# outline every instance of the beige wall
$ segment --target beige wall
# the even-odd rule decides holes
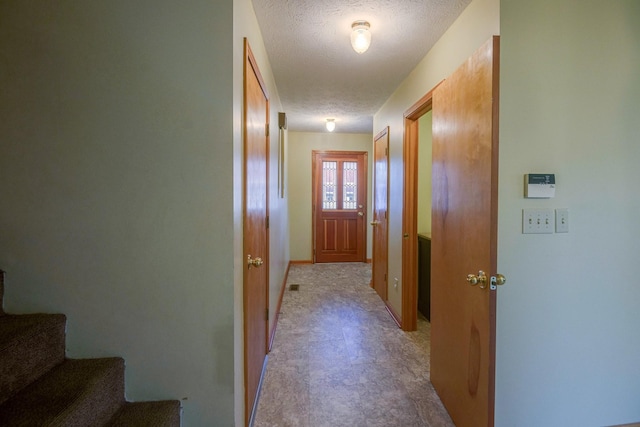
[[[419,157],[418,170],[418,217],[417,219],[418,233],[431,233],[432,181],[432,112],[430,111],[418,119],[419,134],[418,153]]]
[[[291,260],[312,261],[312,203],[311,199],[312,185],[312,151],[320,150],[366,151],[368,155],[368,163],[367,225],[371,216],[371,167],[373,143],[371,134],[320,133],[289,132],[287,148],[288,156],[287,166],[288,164],[287,177],[289,201],[290,237],[290,248]],[[367,258],[371,258],[371,227],[367,226]]]
[[[123,356],[126,360],[126,395],[129,400],[184,398],[183,426],[242,425],[242,337],[241,130],[242,36],[249,36],[271,96],[272,118],[281,108],[249,0],[225,0],[184,4],[169,1],[35,2],[0,2],[0,55],[2,62],[0,100],[0,200],[0,268],[7,271],[5,306],[11,312],[62,312],[67,314],[67,357]],[[272,188],[270,200],[271,225],[271,301],[274,305],[288,257],[287,208]],[[272,121],[272,134],[277,134],[277,121]]]
[[[399,87],[374,116],[374,131],[389,126],[390,130],[390,184],[389,225],[389,254],[402,254],[402,196],[403,180],[402,157],[403,113],[437,84],[450,74],[478,48],[493,35],[499,34],[500,28],[499,0],[474,0]],[[400,285],[396,288],[390,286],[388,292],[389,303],[397,313],[401,315],[401,293],[402,289],[401,276],[401,255],[389,257],[389,283],[392,284],[394,278],[398,278]]]
[[[509,280],[498,294],[497,377],[496,426],[597,426],[640,422],[640,340],[638,336],[640,291],[636,268],[640,251],[640,198],[637,187],[640,180],[640,123],[637,116],[640,104],[640,1],[620,0],[614,2],[558,0],[501,0],[500,163],[498,253],[499,269]],[[521,234],[522,208],[569,208],[570,220],[568,234],[526,235]],[[523,199],[522,175],[531,172],[555,173],[557,181],[556,198],[543,200]]]

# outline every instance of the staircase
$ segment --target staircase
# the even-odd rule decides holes
[[[0,269],[0,426],[7,427],[19,426],[94,427],[180,427],[180,401],[164,401],[131,403],[124,400],[124,360],[120,358],[80,359],[65,359],[65,331],[66,317],[61,314],[10,315],[3,312],[4,274]]]

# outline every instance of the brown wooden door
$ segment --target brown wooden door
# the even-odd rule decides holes
[[[443,83],[433,93],[433,146],[432,247],[431,380],[457,427],[493,426],[494,420],[495,330],[495,314],[496,292],[489,287],[471,286],[466,279],[468,274],[477,274],[481,269],[489,276],[496,273],[497,228],[498,68],[499,41],[497,37],[485,44]]]
[[[373,228],[372,255],[372,284],[374,288],[383,301],[387,302],[388,282],[388,228],[387,221],[388,199],[388,158],[389,136],[388,127],[375,137],[374,141],[373,212],[373,219],[371,223]]]
[[[257,395],[267,350],[268,265],[268,241],[267,218],[268,207],[267,182],[268,178],[267,157],[269,141],[267,132],[268,124],[268,97],[255,61],[248,44],[245,40],[246,61],[245,66],[245,133],[244,148],[245,152],[244,167],[245,178],[244,195],[244,322],[245,344],[245,390],[246,422],[248,426]]]
[[[321,263],[328,262],[365,262],[366,235],[365,231],[366,209],[366,173],[367,152],[317,152],[313,152],[313,183],[315,262]]]

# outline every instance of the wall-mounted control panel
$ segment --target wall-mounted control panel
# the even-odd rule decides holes
[[[555,174],[546,174],[530,173],[524,175],[524,198],[553,198],[555,195],[556,182],[555,178]]]

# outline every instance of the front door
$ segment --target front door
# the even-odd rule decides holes
[[[496,36],[484,45],[434,91],[433,96],[432,272],[431,291],[432,302],[431,323],[431,381],[457,427],[478,426],[492,426],[494,421],[495,357],[495,315],[496,293],[487,282],[474,285],[467,281],[467,274],[478,276],[481,269],[489,276],[496,273],[497,233],[498,66],[499,40]]]
[[[321,152],[313,151],[313,198],[314,220],[314,242],[315,262],[321,263],[328,262],[365,262],[366,235],[365,230],[366,210],[366,183],[367,175],[366,168],[367,152]]]
[[[383,301],[387,302],[388,282],[388,231],[387,220],[388,198],[388,166],[389,128],[387,128],[374,137],[374,177],[373,190],[374,194],[373,203],[373,220],[371,224],[373,228],[372,255],[372,284],[374,288]]]
[[[268,264],[268,241],[267,218],[268,206],[267,181],[268,177],[267,156],[269,143],[268,132],[268,98],[256,62],[246,41],[245,42],[245,131],[244,148],[245,152],[244,165],[245,180],[244,195],[244,257],[243,261],[244,271],[244,322],[245,344],[245,392],[246,426],[248,424],[255,405],[267,350]]]

